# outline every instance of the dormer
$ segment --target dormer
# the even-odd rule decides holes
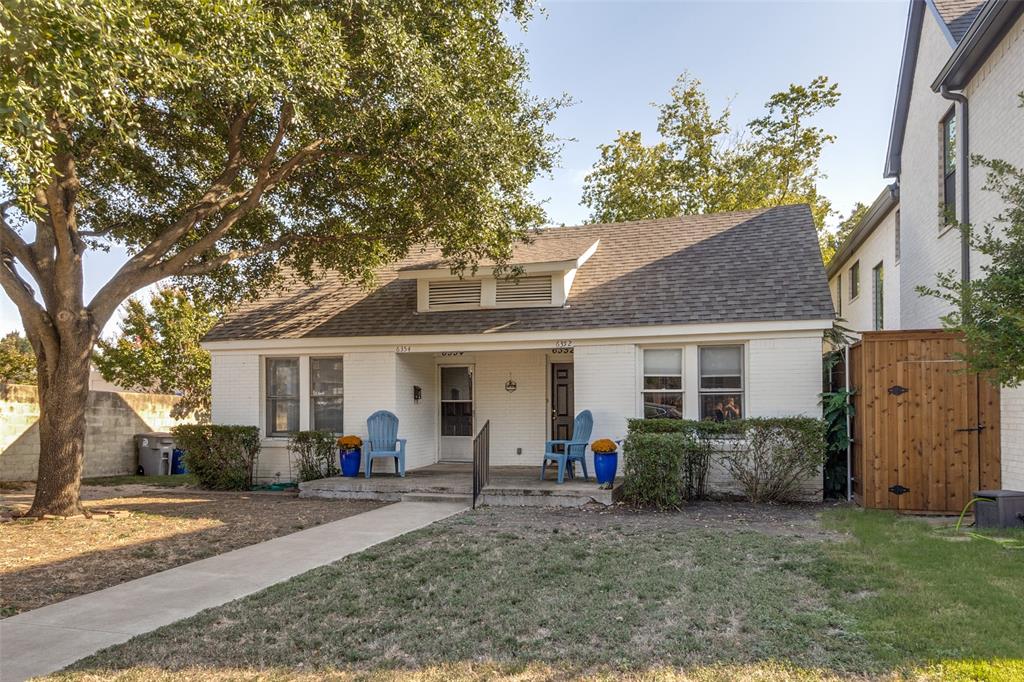
[[[496,276],[494,263],[481,263],[474,274],[454,275],[446,263],[434,261],[403,268],[398,274],[399,279],[415,279],[417,283],[417,311],[422,313],[447,311],[547,307],[562,307],[566,305],[577,271],[597,250],[600,241],[593,238],[568,237],[553,239],[544,239],[518,247],[508,265],[519,267],[520,274],[515,278]]]

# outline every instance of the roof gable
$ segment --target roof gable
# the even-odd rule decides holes
[[[399,271],[431,256],[419,252],[377,273],[378,285],[369,291],[332,273],[310,286],[295,280],[228,314],[206,337],[207,341],[250,339],[466,334],[749,321],[831,319],[834,314],[809,207],[801,205],[699,216],[686,216],[657,220],[548,229],[535,238],[535,243],[584,235],[601,243],[594,254],[579,268],[566,307],[526,308],[417,313],[417,281],[398,277]]]

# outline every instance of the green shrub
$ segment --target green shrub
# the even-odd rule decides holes
[[[742,419],[742,435],[737,442],[722,452],[722,460],[730,474],[742,488],[747,499],[753,502],[784,501],[795,499],[804,481],[819,474],[826,457],[825,440],[825,425],[823,420],[806,417]]]
[[[189,471],[195,475],[200,485],[205,488],[221,490],[248,490],[252,487],[255,468],[260,448],[259,428],[254,426],[228,425],[180,425],[172,429],[177,446],[185,451],[185,462]]]
[[[288,447],[290,454],[297,466],[300,481],[307,481],[329,477],[338,476],[340,472],[336,455],[337,450],[335,436],[329,432],[319,431],[301,431],[293,434],[289,441]]]
[[[772,501],[790,499],[797,493],[802,482],[819,471],[825,457],[824,424],[820,419],[801,417],[753,418],[723,422],[665,419],[630,419],[626,447],[624,498],[628,503],[664,507],[677,506],[683,501],[706,497],[708,476],[713,455],[718,457],[751,501]]]
[[[637,506],[678,507],[683,501],[683,462],[689,439],[684,433],[638,432],[629,434],[625,444],[625,476],[623,494],[626,501]]]

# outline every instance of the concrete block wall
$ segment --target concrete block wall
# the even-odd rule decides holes
[[[88,477],[134,473],[138,464],[134,438],[135,433],[169,431],[174,425],[188,422],[172,418],[170,412],[180,399],[170,395],[90,391],[86,411],[86,421],[84,476]],[[34,480],[37,472],[40,443],[38,425],[39,409],[37,388],[33,386],[0,383],[0,480]]]

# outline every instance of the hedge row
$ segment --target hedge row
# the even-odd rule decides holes
[[[640,506],[676,507],[684,501],[706,497],[707,480],[712,458],[716,456],[751,501],[780,501],[794,498],[805,480],[819,472],[825,457],[825,426],[823,420],[807,417],[784,417],[780,418],[752,418],[725,422],[661,419],[634,419],[629,421],[629,433],[625,445],[626,457],[624,495],[627,502]]]
[[[176,445],[185,452],[186,468],[195,475],[202,487],[220,490],[251,490],[260,444],[259,428],[255,426],[224,425],[180,425],[172,429]]]

